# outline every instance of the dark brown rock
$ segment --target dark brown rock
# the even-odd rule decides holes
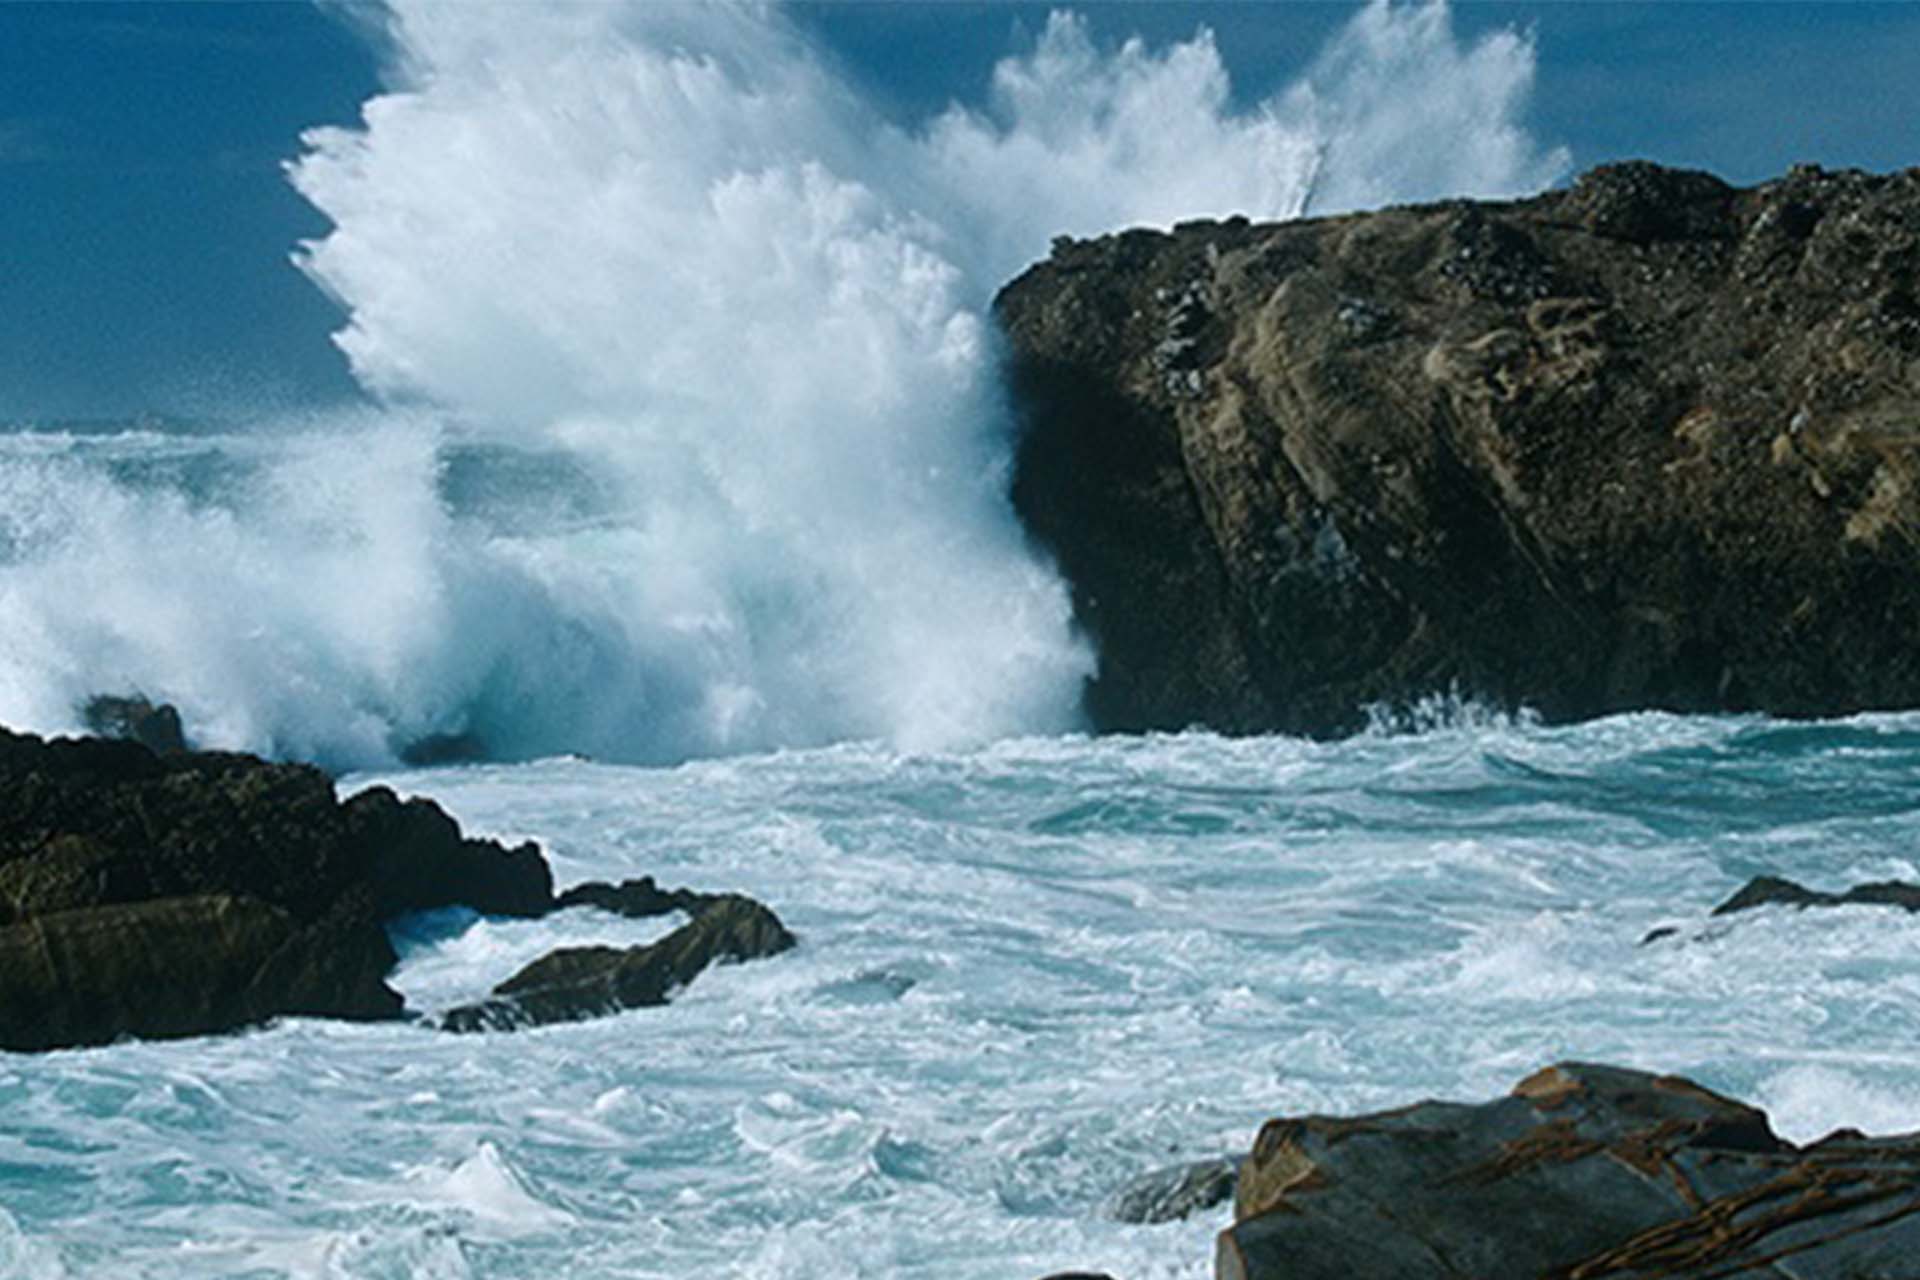
[[[1768,905],[1789,905],[1801,908],[1861,904],[1897,906],[1909,912],[1920,911],[1920,886],[1901,882],[1879,882],[1856,886],[1839,895],[1810,890],[1792,881],[1772,876],[1760,876],[1752,879],[1731,897],[1714,908],[1712,915],[1724,915]]]
[[[789,949],[796,941],[771,911],[751,898],[723,894],[687,924],[653,944],[625,949],[606,947],[566,948],[542,957],[495,988],[493,1000],[448,1012],[441,1025],[452,1031],[508,1030],[600,1016],[620,1010],[665,1004],[672,993],[714,963],[767,957]]]
[[[1236,220],[1057,243],[1052,257],[1004,289],[996,305],[1023,420],[1013,500],[1028,530],[1056,556],[1102,663],[1086,702],[1097,727],[1340,733],[1363,723],[1362,707],[1451,690],[1563,719],[1645,707],[1819,715],[1920,705],[1920,231],[1920,169],[1883,177],[1806,169],[1746,191],[1706,176],[1633,163],[1594,170],[1571,188],[1515,203],[1452,203],[1266,226]]]
[[[551,874],[537,847],[467,839],[437,806],[376,788],[339,803],[331,779],[316,769],[228,753],[156,753],[132,741],[40,738],[0,731],[0,954],[0,1046],[30,1049],[99,1042],[123,1035],[172,1036],[225,1030],[286,1013],[363,1018],[399,1016],[402,1000],[383,981],[396,959],[381,923],[399,912],[460,904],[491,914],[538,915],[551,906]]]
[[[1508,1098],[1479,1106],[1432,1102],[1359,1118],[1306,1117],[1268,1122],[1241,1172],[1234,1226],[1219,1237],[1215,1274],[1223,1280],[1384,1280],[1423,1274],[1489,1280],[1513,1276],[1694,1280],[1746,1274],[1790,1275],[1800,1280],[1851,1280],[1908,1275],[1920,1250],[1920,1136],[1872,1140],[1840,1133],[1802,1149],[1775,1137],[1763,1113],[1680,1079],[1603,1066],[1564,1063],[1524,1080]]]
[[[496,1001],[451,1015],[450,1026],[527,1025],[658,1003],[713,962],[774,954],[794,941],[769,910],[745,898],[661,889],[651,878],[578,886],[555,902],[549,868],[538,847],[471,839],[433,802],[374,787],[341,802],[324,772],[230,753],[183,752],[160,756],[133,741],[45,739],[0,730],[0,1009],[0,1048],[41,1049],[133,1036],[174,1036],[225,1030],[288,1014],[360,1018],[399,1017],[403,1002],[384,982],[397,959],[382,924],[401,913],[462,905],[485,914],[532,917],[562,906],[588,905],[634,917],[684,910],[697,919],[651,947],[556,952],[499,988]]]
[[[367,907],[374,920],[411,910],[463,904],[488,914],[539,915],[551,905],[551,874],[535,845],[508,849],[492,841],[465,839],[452,819],[427,799],[401,800],[386,788],[373,788],[340,803],[330,777],[312,766],[271,763],[241,754],[205,752],[158,757],[135,743],[90,739],[48,741],[0,730],[0,908],[18,916],[44,910],[177,895],[232,893],[274,903],[306,922],[326,916],[354,887],[371,886]]]
[[[125,1036],[174,1037],[232,1029],[288,1012],[347,1018],[397,1017],[401,1001],[381,981],[393,955],[377,926],[352,938],[301,926],[286,910],[252,899],[221,895],[182,897],[53,913],[0,929],[0,1048],[18,1051],[103,1043]]]
[[[613,885],[602,882],[588,882],[570,887],[554,900],[554,909],[588,906],[631,918],[649,918],[679,910],[694,916],[723,899],[721,895],[699,893],[688,889],[662,890],[650,876]]]
[[[382,919],[401,913],[464,904],[483,914],[535,918],[553,907],[551,871],[537,845],[528,842],[509,850],[495,841],[466,839],[453,819],[430,800],[416,797],[403,801],[386,787],[375,787],[354,795],[341,806],[353,846],[364,852],[366,874],[374,889],[374,914]]]

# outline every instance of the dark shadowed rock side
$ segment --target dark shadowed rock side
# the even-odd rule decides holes
[[[0,1050],[35,1050],[107,1042],[122,1036],[169,1037],[228,1030],[288,1013],[369,1020],[402,1016],[402,998],[384,982],[396,959],[383,922],[402,913],[461,905],[487,915],[530,917],[576,903],[643,915],[749,900],[658,889],[650,880],[577,887],[555,900],[549,866],[537,846],[470,839],[435,803],[374,786],[341,802],[328,775],[311,766],[273,763],[242,754],[172,750],[162,756],[133,740],[45,739],[0,730]],[[691,980],[700,956],[747,958],[748,943],[783,931],[765,908],[749,903],[772,923],[740,939],[673,955],[669,987]]]
[[[452,1031],[507,1030],[601,1016],[621,1010],[666,1004],[672,992],[714,963],[748,960],[777,954],[794,946],[794,938],[768,908],[743,896],[706,897],[692,921],[655,943],[632,948],[590,947],[560,949],[538,960],[496,987],[491,1000],[449,1011],[440,1024]]]
[[[1838,894],[1811,890],[1793,881],[1773,876],[1759,876],[1751,879],[1736,893],[1713,909],[1712,915],[1720,916],[1769,905],[1790,905],[1800,908],[1851,905],[1877,905],[1898,907],[1909,912],[1920,912],[1920,885],[1894,881],[1875,882],[1856,886]]]
[[[1102,661],[1086,700],[1097,727],[1336,733],[1358,726],[1364,705],[1453,690],[1563,720],[1635,708],[1758,710],[1793,717],[1920,705],[1920,297],[1920,169],[1884,177],[1803,168],[1758,188],[1736,190],[1707,175],[1629,164],[1596,169],[1565,190],[1510,204],[1461,202],[1267,226],[1238,220],[1056,243],[1052,256],[1007,287],[996,302],[1023,424],[1013,499],[1027,528],[1057,559]]]
[[[1160,1169],[1137,1176],[1116,1190],[1104,1206],[1105,1215],[1116,1221],[1149,1224],[1179,1220],[1221,1204],[1233,1196],[1242,1158],[1224,1156]]]
[[[1920,1135],[1870,1140],[1847,1130],[1801,1148],[1775,1137],[1764,1114],[1685,1080],[1602,1066],[1563,1063],[1526,1079],[1508,1098],[1477,1106],[1435,1102],[1359,1118],[1306,1117],[1268,1122],[1238,1180],[1234,1225],[1219,1237],[1215,1274],[1221,1280],[1394,1280],[1414,1276],[1483,1280],[1529,1277],[1578,1280],[1767,1276],[1787,1280],[1897,1280],[1920,1272]]]

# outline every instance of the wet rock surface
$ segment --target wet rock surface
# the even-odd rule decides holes
[[[650,875],[612,885],[602,882],[588,882],[571,887],[554,899],[554,909],[588,906],[630,918],[649,918],[680,910],[694,916],[720,900],[720,895],[700,893],[685,888],[662,890]]]
[[[1098,728],[1338,733],[1363,724],[1362,708],[1451,690],[1562,720],[1640,707],[1817,715],[1920,705],[1920,345],[1920,169],[1884,177],[1807,168],[1744,191],[1705,175],[1629,163],[1591,171],[1570,188],[1516,203],[1449,203],[1259,227],[1238,219],[1056,243],[1052,256],[1008,286],[996,301],[1023,423],[1013,497],[1026,527],[1058,560],[1102,663],[1086,704]]]
[[[1920,885],[1894,881],[1872,883],[1856,886],[1838,894],[1814,891],[1784,878],[1761,876],[1752,879],[1731,897],[1714,908],[1712,915],[1720,916],[1769,905],[1787,905],[1803,908],[1862,904],[1892,906],[1911,912],[1920,912]]]
[[[374,786],[341,802],[329,777],[318,769],[232,753],[155,751],[131,739],[46,739],[0,730],[0,1049],[27,1050],[223,1031],[291,1014],[361,1019],[400,1017],[404,1002],[384,981],[397,959],[383,922],[404,913],[458,906],[493,916],[536,917],[562,906],[593,905],[635,916],[685,909],[696,924],[607,967],[599,1010],[658,1001],[714,960],[770,953],[793,942],[765,908],[746,899],[659,888],[651,879],[580,886],[555,899],[550,869],[538,846],[468,838],[437,804]],[[547,1012],[567,1002],[583,1017],[593,1000],[545,990],[563,969],[591,986],[578,961],[550,960],[539,995],[526,994],[524,1007]]]
[[[1683,1079],[1589,1064],[1561,1064],[1524,1080],[1509,1097],[1478,1106],[1436,1102],[1355,1118],[1301,1117],[1268,1122],[1240,1174],[1233,1226],[1219,1237],[1215,1274],[1222,1280],[1379,1280],[1418,1275],[1480,1280],[1519,1276],[1598,1280],[1603,1277],[1694,1278],[1746,1275],[1832,1280],[1909,1276],[1920,1253],[1920,1135],[1871,1139],[1846,1131],[1800,1148],[1774,1136],[1764,1114]]]
[[[741,895],[711,897],[692,921],[655,943],[631,948],[593,947],[561,949],[539,959],[496,987],[490,1000],[450,1011],[442,1020],[442,1027],[458,1032],[501,1031],[596,1017],[623,1010],[665,1004],[673,993],[713,964],[765,958],[793,947],[795,940],[769,908]]]
[[[1106,1215],[1116,1221],[1149,1224],[1179,1220],[1227,1202],[1234,1194],[1241,1158],[1221,1157],[1150,1171],[1127,1182],[1112,1195],[1105,1206]]]
[[[383,982],[396,957],[381,922],[403,911],[458,905],[496,914],[538,915],[551,903],[551,876],[538,848],[467,839],[436,805],[376,787],[340,803],[330,778],[316,769],[228,753],[155,752],[132,740],[39,738],[0,730],[0,1034],[0,1049],[39,1049],[104,1042],[123,1036],[179,1036],[231,1029],[288,1013],[363,1019],[400,1016],[402,999]]]

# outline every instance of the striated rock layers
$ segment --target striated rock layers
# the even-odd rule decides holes
[[[1363,706],[1452,690],[1564,719],[1643,707],[1813,715],[1920,705],[1920,297],[1920,169],[1884,177],[1806,169],[1743,191],[1707,175],[1629,164],[1596,169],[1567,189],[1516,203],[1453,203],[1275,225],[1230,221],[1068,242],[1005,289],[996,303],[1024,425],[1013,496],[1028,530],[1057,557],[1102,660],[1087,706],[1098,727],[1337,733],[1359,725]]]
[[[102,1043],[124,1036],[169,1037],[229,1030],[288,1013],[368,1020],[402,1016],[402,999],[384,980],[397,960],[383,922],[406,912],[461,905],[489,915],[530,917],[581,904],[638,916],[684,909],[708,924],[701,939],[750,907],[755,925],[697,945],[662,945],[653,966],[633,965],[619,982],[567,1005],[569,1018],[660,1000],[710,962],[771,953],[793,943],[770,911],[746,899],[661,890],[650,880],[578,886],[555,899],[549,866],[537,846],[469,839],[438,805],[376,786],[340,802],[329,776],[310,766],[271,763],[248,755],[176,750],[162,756],[134,741],[39,738],[0,730],[0,1050],[34,1050]],[[524,1001],[497,1025],[537,1023],[559,995]]]
[[[1920,1252],[1920,1135],[1872,1140],[1846,1130],[1801,1148],[1775,1137],[1764,1114],[1681,1079],[1601,1066],[1565,1064],[1536,1073],[1506,1098],[1480,1106],[1431,1102],[1366,1117],[1277,1119],[1265,1125],[1240,1175],[1233,1226],[1219,1237],[1215,1273],[1219,1280],[1393,1280],[1405,1277],[1693,1280],[1740,1275],[1843,1280],[1914,1275]]]

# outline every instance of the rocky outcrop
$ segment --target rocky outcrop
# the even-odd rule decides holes
[[[701,893],[684,888],[669,890],[662,890],[650,875],[612,885],[601,882],[588,882],[570,887],[554,900],[554,909],[588,906],[630,918],[648,918],[679,911],[696,916],[722,900],[722,895]]]
[[[715,963],[743,961],[771,956],[791,948],[796,941],[770,910],[747,897],[723,895],[709,899],[692,921],[653,944],[624,949],[605,947],[568,948],[549,953],[496,987],[491,1000],[448,1012],[441,1025],[452,1031],[510,1030],[601,1016],[617,1011],[665,1004],[673,992]]]
[[[578,905],[639,917],[686,911],[695,921],[648,948],[580,948],[551,955],[497,989],[499,999],[448,1019],[464,1029],[560,1020],[661,1002],[713,961],[774,954],[794,941],[768,909],[743,897],[661,889],[651,878],[576,886],[555,898],[549,866],[537,845],[471,839],[433,802],[374,786],[341,802],[322,771],[230,753],[155,752],[133,740],[41,738],[0,730],[0,1050],[36,1050],[101,1043],[124,1036],[169,1037],[227,1030],[290,1014],[366,1019],[400,1017],[404,1002],[384,981],[397,959],[383,923],[405,913],[459,905],[493,916],[532,917]]]
[[[1129,1180],[1112,1195],[1105,1206],[1105,1215],[1116,1221],[1149,1224],[1179,1220],[1222,1204],[1233,1197],[1241,1158],[1219,1157],[1151,1171]]]
[[[1894,881],[1878,882],[1856,886],[1840,894],[1826,893],[1808,889],[1793,881],[1771,876],[1760,876],[1752,879],[1731,897],[1714,908],[1712,914],[1718,916],[1769,905],[1790,905],[1798,908],[1860,904],[1894,906],[1910,912],[1920,911],[1920,885]]]
[[[1482,1280],[1521,1276],[1589,1280],[1611,1277],[1670,1280],[1755,1275],[1831,1280],[1910,1275],[1920,1254],[1920,1135],[1876,1140],[1845,1131],[1801,1148],[1775,1137],[1763,1113],[1681,1079],[1601,1066],[1567,1063],[1533,1075],[1506,1098],[1479,1106],[1432,1102],[1359,1118],[1306,1117],[1268,1122],[1241,1172],[1233,1226],[1219,1237],[1215,1275],[1224,1280],[1391,1280],[1417,1275]]]
[[[327,928],[300,925],[287,911],[251,897],[195,895],[56,912],[0,929],[0,1048],[18,1051],[104,1043],[123,1036],[176,1037],[247,1025],[288,1013],[374,1020],[399,1016],[402,1001],[382,980],[394,958],[383,931],[367,921]]]
[[[1007,287],[996,303],[1023,420],[1013,500],[1029,531],[1055,555],[1102,661],[1086,702],[1097,727],[1338,733],[1362,723],[1362,708],[1450,690],[1564,719],[1644,707],[1812,715],[1920,705],[1920,293],[1920,170],[1883,177],[1807,169],[1740,191],[1707,176],[1630,163],[1594,170],[1569,189],[1514,203],[1457,202],[1260,227],[1237,219],[1057,243],[1052,256]]]
[[[340,803],[329,778],[316,769],[224,753],[154,752],[134,741],[37,738],[0,731],[0,1049],[30,1050],[104,1042],[123,1036],[179,1036],[230,1029],[288,1013],[364,1019],[400,1016],[403,1002],[383,981],[396,958],[381,922],[402,911],[457,904],[496,914],[537,915],[551,904],[551,875],[537,848],[466,839],[439,807],[376,787]]]

